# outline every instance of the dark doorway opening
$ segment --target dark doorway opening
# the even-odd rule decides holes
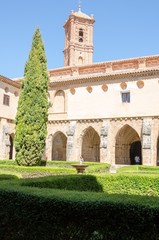
[[[136,164],[140,164],[140,165],[142,164],[142,160],[141,147],[141,141],[136,141],[132,143],[130,147],[130,160],[132,165]]]

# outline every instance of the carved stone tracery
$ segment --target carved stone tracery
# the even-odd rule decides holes
[[[150,118],[149,120],[145,119],[144,121],[143,119],[142,133],[143,143],[142,145],[143,149],[151,149],[151,126],[152,124]]]
[[[107,122],[103,122],[103,124],[101,128],[101,135],[100,133],[101,137],[101,141],[100,146],[102,148],[107,148],[108,142],[108,131],[109,127]]]

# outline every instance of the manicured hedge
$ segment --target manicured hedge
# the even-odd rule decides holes
[[[6,240],[16,240],[21,239],[32,240],[40,239],[47,240],[51,239],[64,240],[70,239],[77,240],[95,240],[100,239],[109,240],[155,240],[159,239],[159,200],[158,196],[141,196],[147,187],[159,189],[159,181],[157,177],[151,177],[139,176],[139,179],[134,176],[126,176],[114,175],[104,176],[74,175],[70,176],[57,176],[39,179],[4,181],[0,181],[0,229],[1,239]],[[136,195],[122,194],[122,187],[126,193],[130,189],[139,188],[142,180],[143,189],[140,189],[140,194],[134,191]],[[113,186],[116,194],[107,194],[108,190],[113,193]],[[67,190],[52,189],[56,187]],[[98,192],[89,192],[87,191],[100,191]],[[75,190],[70,192],[68,189]]]
[[[101,185],[104,193],[105,192],[106,192],[110,194],[115,194],[113,193],[120,194],[129,194],[136,195],[155,196],[159,196],[159,178],[157,174],[157,176],[149,175],[148,176],[144,175],[122,175],[114,174],[116,175],[98,176],[97,175],[97,180]]]
[[[70,165],[77,162],[56,161],[51,161],[43,162],[42,166],[38,167],[30,167],[19,166],[12,160],[0,160],[0,174],[5,174],[5,173],[9,174],[11,173],[17,175],[22,178],[34,177],[51,175],[64,174],[74,174],[78,172]],[[85,173],[93,173],[108,172],[109,166],[109,164],[98,163],[94,162],[88,162],[90,163],[85,163],[89,165],[90,166],[86,169]],[[46,167],[45,165],[46,162]]]
[[[41,188],[62,189],[64,190],[83,191],[87,191],[102,192],[103,190],[101,184],[98,182],[97,181],[96,177],[92,175],[69,175],[67,176],[55,176],[42,178],[25,180],[21,181],[21,185],[24,186],[36,187]]]
[[[5,174],[1,174],[3,175],[0,175],[0,181],[3,180],[13,180],[18,179],[18,177],[14,175]]]
[[[130,196],[124,195],[109,195],[101,193],[95,193],[67,191],[62,191],[49,189],[27,188],[17,186],[16,190],[6,185],[1,188],[0,195],[0,218],[1,216],[0,227],[1,239],[6,240],[8,239],[13,240],[21,239],[32,240],[41,239],[45,240],[54,239],[64,240],[71,239],[87,240],[94,239],[107,239],[114,240],[118,239],[122,240],[129,239],[139,240],[144,239],[154,240],[159,238],[159,230],[158,226],[159,222],[159,201],[157,197]]]
[[[29,167],[13,165],[0,165],[0,173],[2,173],[4,174],[5,172],[19,174],[22,176],[20,177],[27,177],[42,176],[49,175],[66,174],[75,174],[76,172],[76,170],[72,168],[53,167],[44,167],[40,166],[34,167]]]
[[[137,176],[132,175],[128,176],[115,174],[107,174],[103,175],[78,175],[58,176],[54,176],[36,179],[24,180],[20,183],[26,186],[36,187],[43,188],[47,188],[62,189],[69,190],[84,191],[88,191],[103,192],[111,194],[127,194],[151,196],[159,196],[159,180],[158,176],[145,176],[141,175]]]

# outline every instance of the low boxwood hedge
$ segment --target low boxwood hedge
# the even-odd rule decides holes
[[[0,181],[3,180],[13,180],[18,179],[18,177],[14,175],[7,174],[3,174],[1,175],[0,176]]]
[[[31,167],[23,166],[18,166],[15,162],[14,160],[0,160],[0,174],[5,174],[5,173],[9,174],[11,173],[17,175],[17,174],[22,178],[47,176],[51,175],[66,174],[74,174],[78,172],[71,166],[74,163],[78,163],[76,162],[56,161],[48,161],[43,164],[42,165],[42,166]],[[86,169],[85,173],[93,173],[108,172],[109,166],[111,165],[103,163],[89,162],[90,163],[85,163],[89,165],[90,166]]]
[[[21,181],[21,185],[26,186],[44,188],[49,188],[69,190],[84,191],[88,191],[103,192],[111,194],[127,194],[151,196],[159,196],[159,180],[158,176],[145,176],[141,175],[137,176],[131,175],[129,176],[112,174],[106,175],[101,174],[95,175],[87,175],[79,175],[57,176],[52,176],[43,178],[31,179]]]
[[[1,239],[6,240],[16,240],[21,239],[32,240],[40,239],[47,240],[52,239],[65,240],[69,239],[90,240],[102,239],[107,240],[125,239],[136,240],[155,240],[159,239],[159,200],[158,196],[142,196],[142,189],[140,189],[141,193],[137,195],[122,194],[122,187],[125,193],[130,188],[138,188],[141,180],[146,190],[147,186],[158,189],[159,183],[158,177],[148,177],[146,183],[146,176],[141,176],[135,181],[136,176],[122,176],[118,175],[104,176],[74,175],[76,176],[56,176],[47,178],[26,180],[0,181],[0,229]],[[118,194],[108,194],[111,184],[114,185],[114,193],[118,191]],[[61,190],[53,188],[61,186]],[[90,185],[96,185],[94,190]],[[68,185],[72,186],[70,192]],[[113,192],[113,186],[110,192]],[[98,193],[92,191],[99,191]]]
[[[42,178],[25,180],[21,181],[21,185],[24,186],[36,187],[41,188],[61,189],[65,190],[82,191],[88,191],[101,192],[104,190],[99,182],[98,183],[96,177],[92,175],[69,175],[67,176],[55,176]]]
[[[154,240],[159,238],[159,230],[158,226],[159,222],[159,201],[157,197],[132,196],[122,195],[111,195],[100,193],[77,192],[71,191],[64,191],[49,189],[30,188],[19,186],[16,189],[11,186],[4,185],[1,189],[0,194],[0,215],[1,219],[0,226],[1,240],[9,239],[13,240],[22,239],[32,240],[41,239],[45,240],[54,239],[64,240],[71,239],[87,240],[94,239],[109,239],[113,240],[120,239],[122,240],[129,239],[139,240],[144,239]]]

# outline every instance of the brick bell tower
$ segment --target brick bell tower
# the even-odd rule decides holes
[[[93,60],[93,25],[95,21],[93,15],[89,16],[84,13],[81,11],[81,7],[79,5],[78,12],[71,11],[71,13],[69,17],[64,26],[65,30],[65,37],[64,56],[64,66],[72,66],[77,65],[75,66],[81,65],[92,64]]]

